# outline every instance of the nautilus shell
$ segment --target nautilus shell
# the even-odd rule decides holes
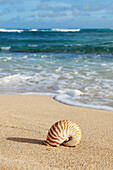
[[[60,121],[59,121],[52,125],[48,132],[47,138],[46,140],[46,144],[50,145],[55,147],[60,145],[62,144],[66,146],[75,146],[80,142],[81,138],[81,131],[79,127],[74,122],[67,120],[62,120]]]

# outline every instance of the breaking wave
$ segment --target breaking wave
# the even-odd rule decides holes
[[[52,31],[65,32],[77,32],[81,30],[79,29],[60,29],[56,28],[54,29],[54,28],[50,30]]]
[[[9,32],[7,33],[15,32],[20,33],[24,31],[25,30],[13,29],[0,29],[0,32]]]
[[[72,28],[74,29],[69,28],[71,29],[66,28],[68,29],[58,28],[44,29],[39,29],[35,28],[29,29],[8,29],[0,28],[0,32],[14,33],[15,32],[19,33],[26,32],[62,32],[60,33],[65,32],[74,32],[72,33],[77,32],[113,32],[113,31],[112,27],[111,29],[81,29],[77,28],[77,29]]]
[[[22,52],[35,53],[43,52],[48,53],[71,53],[75,54],[73,53],[90,54],[102,54],[100,53],[107,54],[113,54],[113,48],[111,47],[101,46],[100,44],[100,46],[84,45],[80,45],[76,44],[72,45],[63,45],[65,44],[59,45],[49,45],[51,46],[45,45],[36,45],[30,44],[32,45],[26,45],[12,46],[0,47],[0,51],[18,52]]]

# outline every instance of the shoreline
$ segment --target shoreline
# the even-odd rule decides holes
[[[94,106],[96,105],[84,104],[80,104],[78,101],[78,104],[74,105],[76,104],[73,104],[65,102],[65,99],[64,102],[59,99],[57,99],[57,95],[54,93],[45,93],[47,94],[40,92],[42,93],[34,93],[30,92],[32,93],[0,93],[0,95],[27,95],[25,96],[29,95],[33,96],[31,95],[38,96],[46,96],[44,97],[48,96],[51,97],[56,101],[65,105],[76,107],[80,107],[85,108],[98,110],[109,111],[113,112],[113,107],[105,106],[98,105]]]
[[[100,110],[89,108],[79,107],[63,104],[55,100],[51,97],[47,96],[29,95],[0,94],[0,144],[0,169],[9,169],[13,168],[18,169],[32,169],[30,168],[39,169],[72,169],[74,170],[76,166],[79,169],[93,170],[94,169],[112,169],[112,134],[113,126],[112,128],[113,120],[113,111]],[[71,120],[77,124],[81,129],[82,133],[82,138],[80,144],[76,147],[68,147],[60,146],[54,148],[50,146],[45,146],[43,143],[46,138],[48,131],[52,124],[58,121],[64,119]]]

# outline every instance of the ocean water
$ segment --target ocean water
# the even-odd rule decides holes
[[[38,29],[25,30],[21,29],[0,29],[0,94],[31,94],[46,95],[53,96],[57,100],[63,103],[71,105],[79,106],[88,107],[113,111],[113,29]]]

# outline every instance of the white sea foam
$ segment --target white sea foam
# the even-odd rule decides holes
[[[39,30],[37,29],[32,29],[29,31],[34,31],[34,32]]]
[[[52,31],[67,32],[79,32],[81,30],[79,29],[63,29],[53,28]]]
[[[27,56],[26,54],[23,58],[25,59],[29,57]]]
[[[103,63],[102,62],[101,66],[107,66],[107,64]]]
[[[95,105],[91,104],[83,104],[85,103],[78,101],[80,100],[72,100],[74,99],[70,96],[66,94],[62,94],[64,95],[57,95],[53,98],[56,100],[62,103],[75,106],[82,107],[92,108],[96,109],[105,110],[113,111],[113,107],[107,106],[97,105],[93,104]]]
[[[1,50],[5,51],[9,51],[11,47],[9,46],[7,47],[1,47],[0,46]]]
[[[55,94],[55,99],[63,103],[78,106],[98,108],[99,109],[112,110],[113,108],[113,64],[112,60],[101,60],[98,55],[97,59],[92,57],[83,56],[72,58],[70,57],[67,61],[63,61],[59,54],[54,55],[50,54],[41,54],[12,53],[11,56],[7,53],[1,53],[0,56],[1,65],[0,76],[0,91],[3,93],[14,93],[46,95],[51,94]],[[12,62],[9,64],[9,60]]]
[[[30,47],[38,47],[38,45],[27,45]]]
[[[7,57],[3,59],[3,61],[7,61],[5,62],[12,60],[12,57]]]
[[[16,32],[20,33],[24,31],[24,30],[12,29],[0,29],[0,32]]]
[[[57,72],[58,72],[62,70],[63,66],[61,66],[54,71]]]
[[[42,55],[39,57],[44,58],[49,57],[46,55]]]
[[[59,94],[62,93],[60,94],[65,94],[75,98],[77,97],[78,99],[78,96],[82,96],[84,94],[81,90],[75,89],[66,89],[62,91],[61,90]]]
[[[27,95],[36,95],[45,96],[49,96],[54,97],[55,95],[55,93],[49,93],[37,92],[25,92],[27,93],[22,93],[20,94]]]
[[[16,75],[11,75],[4,77],[0,79],[0,84],[4,84],[3,83],[7,84],[8,83],[10,85],[14,84],[14,82],[17,83],[18,82],[23,83],[23,81],[25,81],[31,78],[32,77],[28,76],[18,74]]]

